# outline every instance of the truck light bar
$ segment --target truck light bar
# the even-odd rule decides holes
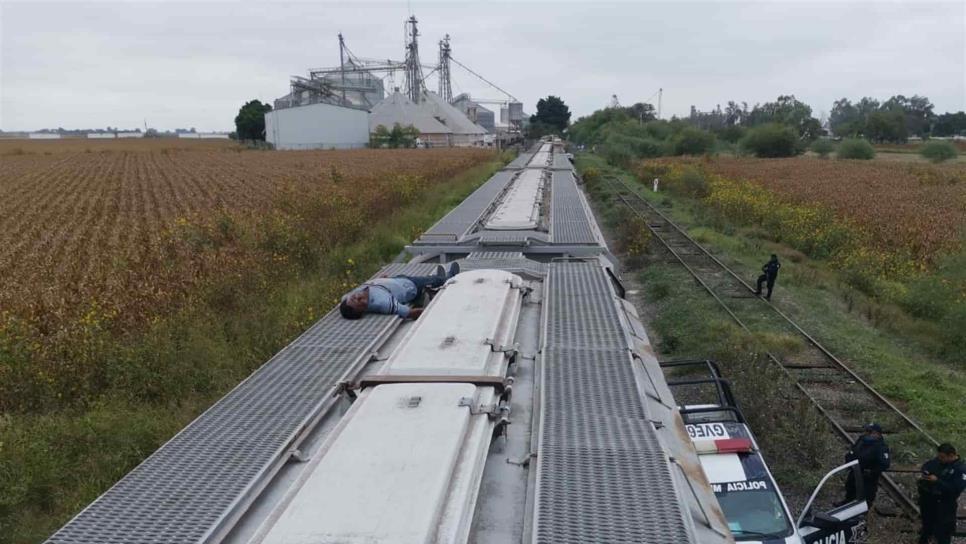
[[[748,453],[754,451],[754,447],[751,440],[747,438],[731,438],[727,439],[705,440],[696,440],[693,442],[698,454]]]

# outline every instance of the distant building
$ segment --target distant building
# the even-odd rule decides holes
[[[142,138],[143,134],[140,132],[117,132],[117,138],[121,139],[126,138]]]
[[[365,147],[369,141],[369,112],[364,109],[344,107],[328,103],[316,103],[302,106],[297,106],[274,110],[265,114],[266,140],[278,149],[288,150],[307,149],[323,149],[334,148],[341,149]]]
[[[59,139],[61,138],[60,134],[56,133],[29,133],[28,136],[29,139]]]
[[[492,134],[495,130],[495,113],[489,109],[472,100],[469,94],[463,93],[453,99],[452,105],[461,111],[468,118],[475,123],[483,127],[487,132]]]
[[[370,132],[375,132],[380,125],[391,130],[396,123],[403,127],[413,125],[420,133],[419,139],[422,143],[431,147],[468,146],[483,146],[486,129],[470,120],[465,114],[435,93],[424,91],[420,102],[414,103],[408,96],[396,91],[374,107],[369,122]]]
[[[87,133],[86,136],[87,139],[115,139],[117,135],[113,132],[100,132],[98,133]]]
[[[229,139],[228,134],[222,133],[213,133],[191,132],[181,132],[177,134],[179,139]]]

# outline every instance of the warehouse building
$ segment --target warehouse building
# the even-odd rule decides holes
[[[365,147],[369,141],[369,112],[364,109],[345,107],[329,103],[321,102],[305,105],[273,110],[265,114],[266,140],[277,149],[289,150],[308,149],[344,149]]]

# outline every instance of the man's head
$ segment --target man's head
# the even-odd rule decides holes
[[[877,423],[869,423],[863,426],[865,435],[877,439],[882,437],[882,430],[881,426]]]
[[[358,319],[362,317],[368,305],[368,289],[364,288],[351,293],[342,300],[339,307],[340,313],[344,319]]]
[[[772,254],[770,259],[772,260],[770,261],[778,261],[778,256],[776,254]]]
[[[956,461],[959,457],[955,448],[949,443],[942,443],[937,448],[937,459],[943,464],[947,464]]]

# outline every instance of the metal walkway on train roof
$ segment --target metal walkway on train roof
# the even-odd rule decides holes
[[[363,320],[346,321],[334,310],[311,327],[195,420],[48,539],[50,543],[95,544],[159,542],[186,543],[217,542],[298,447],[307,428],[334,404],[333,393],[337,384],[346,379],[370,359],[375,348],[402,323],[396,316],[372,315]],[[433,264],[393,264],[382,269],[378,275],[432,273]]]
[[[726,525],[709,490],[689,484],[686,474],[700,473],[696,459],[674,434],[680,425],[656,359],[650,353],[645,337],[634,340],[636,315],[622,313],[633,310],[615,298],[604,269],[592,262],[551,262],[546,286],[545,343],[543,351],[541,415],[534,514],[534,543],[608,542],[613,543],[711,542],[728,540]]]
[[[531,170],[504,170],[496,174],[463,202],[430,228],[407,248],[411,254],[431,256],[446,253],[469,252],[480,246],[488,246],[490,250],[513,251],[515,247],[526,247],[528,254],[595,256],[607,251],[606,244],[592,216],[589,204],[578,186],[572,167],[562,170],[544,170],[549,182],[544,190],[549,191],[548,206],[536,201],[540,220],[529,217],[510,231],[492,219],[504,208],[504,199],[515,194],[512,190],[518,181],[523,179]]]

